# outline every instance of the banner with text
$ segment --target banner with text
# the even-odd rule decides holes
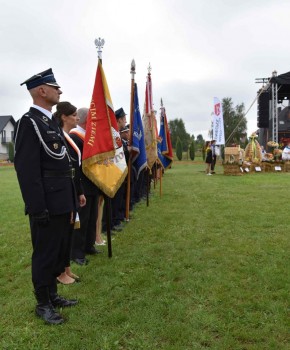
[[[120,136],[111,98],[106,79],[101,62],[99,60],[91,102],[87,118],[86,130],[83,148],[83,157],[82,168],[85,175],[110,198],[113,198],[127,175],[127,167],[122,142]]]
[[[222,105],[220,101],[217,97],[214,97],[214,109],[213,118],[212,123],[213,121],[213,134],[212,136],[213,140],[216,140],[216,145],[225,145],[224,126],[222,106]]]

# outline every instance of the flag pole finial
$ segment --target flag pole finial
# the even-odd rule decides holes
[[[151,74],[152,67],[151,66],[150,61],[149,63],[148,70],[148,74]]]
[[[100,37],[97,39],[95,39],[95,44],[97,49],[98,49],[97,53],[98,51],[98,57],[101,61],[102,59],[102,48],[104,47],[105,41],[106,40],[100,38]]]
[[[131,77],[132,81],[134,78],[135,73],[136,75],[136,66],[134,58],[131,62],[131,69],[130,74],[131,72]]]

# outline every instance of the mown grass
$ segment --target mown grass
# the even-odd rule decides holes
[[[223,350],[290,349],[289,319],[290,251],[288,210],[290,173],[265,173],[240,176],[224,176],[219,165],[215,176],[204,176],[204,165],[193,162],[176,162],[171,170],[167,171],[162,182],[163,193],[160,199],[158,186],[150,198],[149,208],[142,202],[135,208],[132,219],[113,240],[113,257],[109,260],[105,248],[103,254],[90,258],[90,263],[85,267],[73,266],[74,271],[82,277],[82,282],[69,286],[60,286],[59,291],[63,296],[79,298],[80,302],[76,308],[61,310],[68,322],[60,326],[48,326],[34,316],[35,302],[32,291],[30,266],[31,246],[27,219],[23,214],[23,205],[14,171],[11,167],[0,167],[0,278],[1,288],[0,349],[50,349],[143,350],[152,349],[173,350],[212,349]]]

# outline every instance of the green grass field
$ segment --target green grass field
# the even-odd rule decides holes
[[[84,267],[73,265],[73,271],[81,276],[82,282],[69,286],[59,286],[59,293],[67,297],[76,297],[81,301],[75,308],[61,310],[67,322],[60,326],[48,326],[34,316],[35,301],[32,290],[30,265],[31,253],[30,234],[17,181],[13,167],[0,167],[0,287],[0,349],[127,350],[197,350],[201,349],[236,350],[277,350],[290,349],[290,323],[289,292],[290,282],[289,195],[290,173],[271,173],[249,174],[242,176],[224,176],[221,165],[217,167],[217,175],[205,176],[203,163],[175,162],[172,169],[167,171],[162,181],[163,196],[159,197],[159,184],[150,198],[149,208],[144,201],[135,208],[132,219],[121,233],[113,238],[113,257],[109,260],[105,247],[103,253],[90,258],[90,264]]]

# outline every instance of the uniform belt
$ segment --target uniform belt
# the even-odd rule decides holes
[[[61,171],[45,170],[43,172],[43,177],[67,177],[74,178],[75,176],[75,169],[73,168],[65,171]]]

